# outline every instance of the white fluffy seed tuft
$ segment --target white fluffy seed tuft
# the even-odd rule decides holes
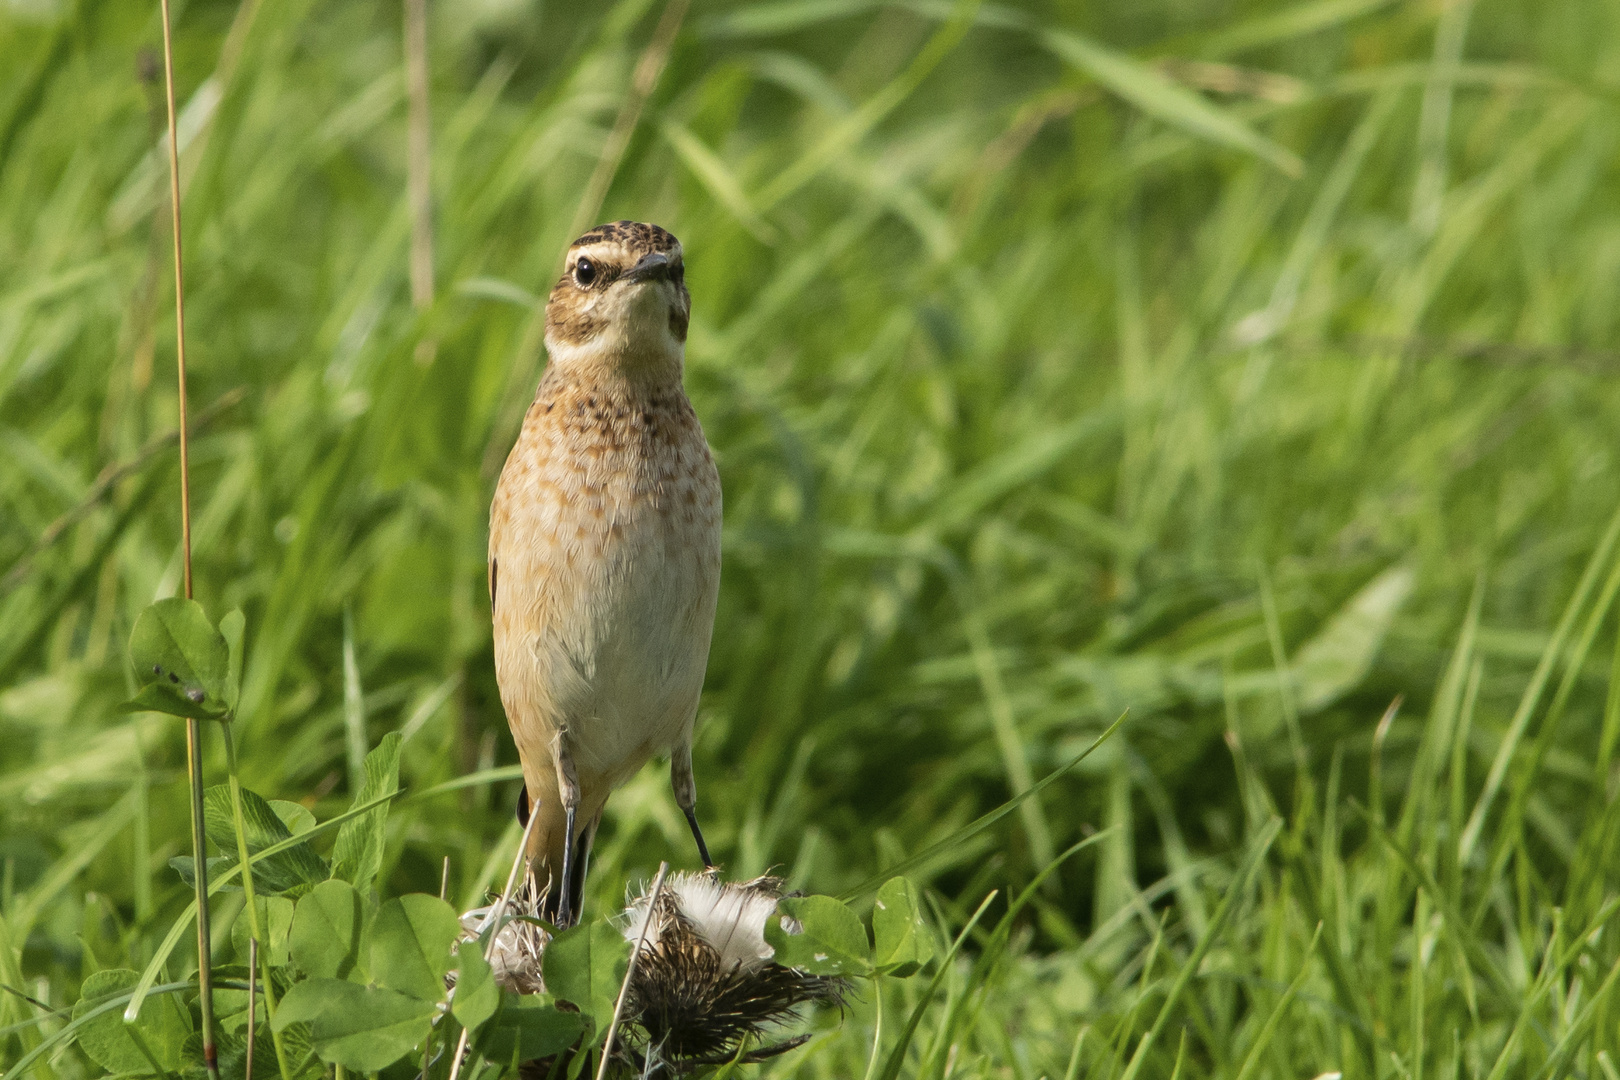
[[[764,938],[765,925],[777,908],[777,894],[755,882],[729,884],[720,882],[715,876],[703,873],[677,873],[665,881],[664,894],[675,901],[676,914],[719,955],[722,970],[754,971],[762,967],[775,952]],[[632,898],[625,913],[624,936],[633,944],[638,941],[649,916],[649,897],[645,894]],[[662,918],[654,918],[647,930],[646,949],[655,949],[664,927]]]

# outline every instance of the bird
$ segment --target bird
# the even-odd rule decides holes
[[[651,223],[620,221],[595,227],[573,242],[545,307],[546,368],[497,484],[490,511],[488,569],[496,679],[524,776],[517,814],[529,829],[529,873],[547,898],[542,912],[562,927],[580,914],[590,851],[608,796],[656,754],[668,752],[674,798],[687,819],[705,869],[714,866],[695,814],[692,739],[714,626],[721,565],[722,490],[716,463],[682,380],[690,308],[681,243],[670,233]]]

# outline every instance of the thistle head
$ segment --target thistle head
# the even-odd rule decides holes
[[[712,873],[672,875],[655,904],[649,895],[632,898],[623,923],[626,939],[641,943],[637,967],[631,983],[630,1022],[645,1032],[646,1053],[670,1063],[703,1064],[729,1061],[744,1038],[759,1038],[795,1018],[803,1007],[820,1002],[839,1002],[845,987],[843,979],[816,977],[772,962],[773,951],[763,937],[767,921],[776,917],[783,884],[766,876],[742,883],[725,883]],[[756,1052],[746,1060],[759,1060],[800,1044],[807,1035]]]
[[[552,289],[546,308],[546,344],[553,363],[605,365],[625,373],[680,364],[689,319],[690,297],[685,285],[683,255],[679,240],[657,225],[621,220],[592,229],[570,245],[562,275]]]

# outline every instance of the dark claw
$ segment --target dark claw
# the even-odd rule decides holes
[[[569,884],[571,877],[576,815],[576,807],[565,807],[565,837],[563,864],[560,875],[554,878],[554,887],[562,889],[558,910],[558,926],[566,928],[573,924],[575,914],[572,908]]]
[[[708,850],[699,826],[693,809],[687,808],[684,812],[697,845],[700,856],[706,869],[712,868],[716,865],[712,859]]]

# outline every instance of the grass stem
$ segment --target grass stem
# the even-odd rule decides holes
[[[193,599],[186,350],[180,189],[171,16],[169,0],[160,0],[167,114],[171,220],[175,285],[179,452],[184,596]],[[197,903],[198,960],[203,1057],[210,1080],[218,1080],[217,1049],[214,1038],[213,993],[210,950],[211,942],[207,879],[206,838],[204,832],[200,721],[189,717],[186,722],[187,763],[191,802],[194,878]]]
[[[648,931],[653,922],[653,914],[656,910],[668,870],[668,862],[661,862],[648,898],[647,914],[629,958],[624,978],[616,1001],[613,1015],[604,1042],[596,1080],[605,1080],[614,1045],[614,1040],[621,1021],[640,954],[645,944]]]

